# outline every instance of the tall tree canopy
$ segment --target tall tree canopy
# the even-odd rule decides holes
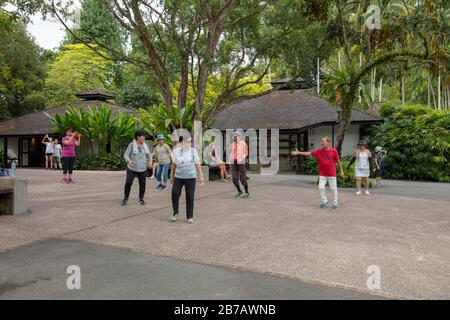
[[[19,19],[4,12],[0,12],[0,119],[5,119],[16,116],[39,109],[44,107],[41,91],[44,85],[45,70],[45,66],[41,58],[41,50],[27,32],[24,23]]]
[[[235,91],[249,84],[259,82],[267,72],[267,63],[275,53],[278,33],[273,29],[267,29],[265,15],[276,1],[264,2],[253,0],[238,1],[234,0],[215,0],[211,1],[197,0],[180,1],[176,0],[156,1],[128,0],[118,1],[101,0],[121,27],[138,41],[143,50],[144,56],[136,56],[132,54],[120,54],[111,45],[98,38],[89,40],[98,46],[92,49],[105,51],[111,59],[119,60],[134,64],[146,72],[157,87],[164,105],[169,109],[176,105],[183,109],[186,105],[189,86],[195,96],[195,118],[200,119],[209,118],[213,112],[223,107]],[[213,75],[221,75],[225,80],[215,102],[211,105],[205,106],[205,98],[208,80]],[[43,1],[47,11],[52,11],[68,29],[68,11],[66,7],[56,5],[50,1]],[[72,36],[77,37],[76,31],[70,30]],[[250,80],[243,82],[244,77]]]
[[[65,45],[64,49],[57,54],[55,62],[49,66],[48,77],[45,86],[45,94],[47,106],[51,106],[62,105],[76,100],[75,94],[79,92],[89,90],[95,87],[107,90],[111,87],[111,80],[110,78],[112,67],[110,60],[105,59],[98,55],[89,48],[83,44]]]

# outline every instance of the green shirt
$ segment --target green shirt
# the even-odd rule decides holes
[[[157,156],[157,162],[160,164],[170,164],[171,162],[171,160],[170,155],[171,151],[170,147],[166,144],[163,144],[162,146],[158,144],[159,145],[156,145],[155,149]]]

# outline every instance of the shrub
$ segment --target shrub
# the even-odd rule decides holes
[[[121,170],[125,169],[125,162],[122,156],[118,154],[114,153],[110,153],[106,154],[101,154],[93,156],[84,155],[78,156],[75,160],[75,168],[79,170]]]
[[[450,182],[450,110],[435,110],[422,105],[406,105],[405,107],[389,105],[384,105],[379,109],[385,120],[371,130],[369,138],[371,150],[377,145],[383,146],[388,152],[385,159],[387,168],[385,177],[396,179],[419,180]]]

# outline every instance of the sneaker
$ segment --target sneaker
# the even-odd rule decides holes
[[[173,215],[171,218],[171,222],[176,222],[178,218],[179,215],[177,214]]]
[[[167,189],[167,186],[166,185],[162,185],[160,188],[161,191],[163,191]]]
[[[328,204],[328,202],[320,204],[320,206],[318,207],[323,208],[327,208]]]
[[[156,189],[160,189],[162,186],[161,182],[156,188]]]
[[[361,191],[357,191],[355,194],[356,196],[360,196],[362,194]]]
[[[62,181],[64,184],[68,184],[68,180],[65,178],[63,178]]]
[[[249,193],[247,192],[243,194],[242,198],[248,198],[249,197]]]
[[[127,199],[123,199],[121,203],[122,206],[128,205],[129,204],[129,200]]]
[[[141,199],[137,202],[141,205],[145,205],[146,204],[144,200],[142,199]]]
[[[235,198],[239,198],[242,194],[242,192],[238,192],[235,194]]]
[[[337,204],[333,204],[332,207],[332,209],[337,209],[338,207],[338,205]]]
[[[192,219],[194,218],[191,218],[186,221],[191,224],[192,224],[194,220]]]
[[[66,180],[69,181],[66,183],[70,184],[74,184],[76,182],[74,180],[70,178],[71,179]]]
[[[370,195],[370,194],[369,190],[365,190],[365,195]]]

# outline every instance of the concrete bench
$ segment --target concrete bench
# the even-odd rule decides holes
[[[14,215],[23,214],[28,212],[27,182],[26,178],[18,177],[0,177],[0,215]]]

